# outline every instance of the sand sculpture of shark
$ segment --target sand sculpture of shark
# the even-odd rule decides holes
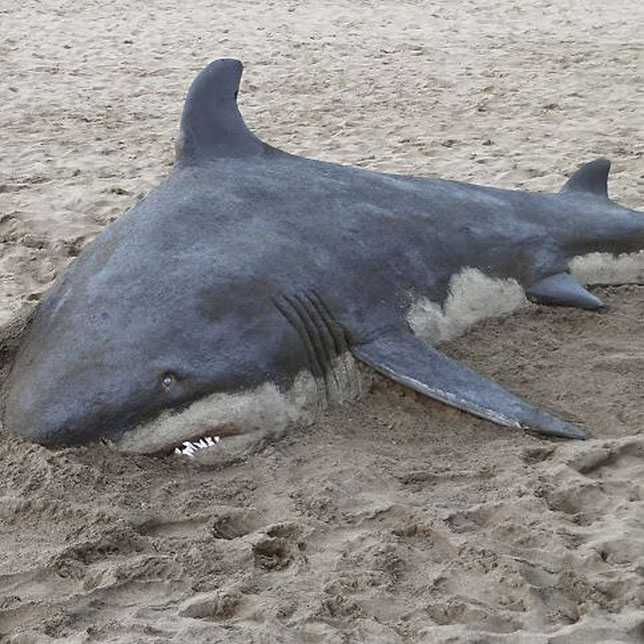
[[[559,437],[584,438],[586,430],[527,402],[447,356],[427,342],[432,313],[441,325],[460,279],[475,278],[475,291],[494,281],[508,288],[507,298],[527,297],[538,303],[598,310],[604,305],[568,272],[573,258],[599,251],[617,254],[644,249],[644,216],[609,200],[607,192],[608,160],[597,160],[580,168],[556,195],[496,189],[457,182],[380,173],[294,156],[263,143],[246,126],[235,103],[243,65],[229,58],[211,63],[195,79],[185,100],[175,166],[167,179],[121,218],[106,228],[81,254],[41,302],[24,337],[3,392],[4,427],[25,438],[49,446],[85,444],[102,439],[123,450],[148,453],[192,452],[216,443],[215,437],[254,435],[313,417],[326,403],[355,397],[360,392],[359,362],[416,391],[497,424]]]

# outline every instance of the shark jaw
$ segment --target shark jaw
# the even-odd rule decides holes
[[[288,390],[283,391],[273,382],[269,381],[251,390],[234,393],[215,393],[197,400],[180,412],[164,411],[154,419],[129,430],[110,444],[116,449],[127,453],[150,454],[172,454],[193,457],[235,442],[240,443],[256,442],[281,436],[288,427],[295,425],[311,425],[329,403],[340,403],[360,397],[365,389],[361,370],[350,354],[345,353],[331,365],[324,383],[307,371],[300,372]]]

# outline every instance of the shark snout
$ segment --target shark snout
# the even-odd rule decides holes
[[[101,439],[114,440],[121,436],[137,419],[138,415],[150,412],[150,402],[141,392],[130,388],[128,382],[122,378],[101,378],[106,374],[97,369],[95,374],[86,370],[73,370],[62,364],[56,372],[48,367],[50,361],[44,360],[42,366],[20,361],[15,366],[6,387],[2,420],[5,428],[22,438],[48,447],[81,445],[93,443]]]
[[[103,416],[99,407],[92,416],[82,412],[78,404],[60,398],[49,398],[45,392],[33,391],[28,388],[19,390],[13,389],[8,392],[5,403],[3,418],[4,427],[24,439],[49,447],[55,447],[65,445],[81,445],[98,439],[101,435],[100,427]],[[92,422],[87,422],[91,416]]]
[[[49,447],[71,443],[78,444],[81,434],[77,423],[54,404],[48,404],[45,400],[40,400],[28,391],[17,392],[9,390],[2,417],[3,426],[21,438]]]

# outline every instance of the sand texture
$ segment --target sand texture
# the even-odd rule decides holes
[[[612,308],[601,314],[532,306],[504,319],[487,321],[444,346],[446,351],[522,395],[592,426],[593,438],[583,444],[549,441],[492,426],[376,379],[369,395],[354,405],[334,408],[316,426],[298,430],[230,467],[196,466],[179,459],[121,456],[104,447],[49,451],[0,433],[0,641],[23,644],[40,642],[469,643],[574,644],[644,642],[644,286],[595,288]],[[612,159],[611,196],[644,211],[644,6],[640,0],[526,0],[401,2],[260,0],[96,2],[0,0],[0,325],[27,311],[86,243],[154,186],[169,170],[183,96],[194,74],[214,57],[235,56],[247,63],[239,105],[257,135],[286,151],[380,170],[459,179],[510,188],[555,191],[580,163],[602,155]],[[0,378],[6,369],[16,333],[4,332],[0,344]]]

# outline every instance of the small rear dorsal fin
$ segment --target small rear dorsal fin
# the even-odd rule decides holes
[[[237,158],[262,154],[268,147],[248,129],[238,109],[236,100],[243,68],[242,63],[234,59],[220,59],[212,62],[199,73],[190,86],[185,102],[180,125],[180,133],[176,143],[176,155],[177,161],[191,162],[216,158]]]
[[[608,176],[611,164],[609,160],[601,158],[585,164],[571,176],[561,189],[561,192],[580,192],[589,193],[601,197],[608,198]]]

